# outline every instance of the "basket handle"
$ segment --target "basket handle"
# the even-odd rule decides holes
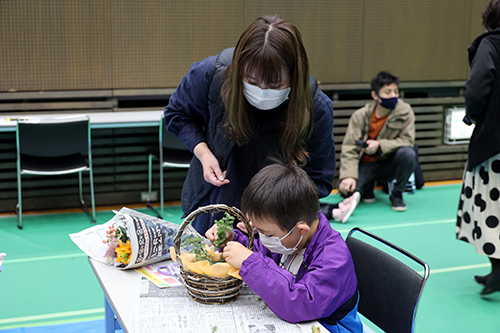
[[[174,239],[174,247],[176,252],[177,258],[180,258],[180,246],[182,235],[187,227],[189,226],[194,219],[202,214],[214,212],[227,212],[236,217],[239,221],[243,222],[248,232],[248,236],[249,240],[248,249],[253,250],[254,233],[252,228],[247,220],[239,209],[235,207],[230,207],[224,204],[214,204],[200,207],[189,214],[184,220],[180,226]]]

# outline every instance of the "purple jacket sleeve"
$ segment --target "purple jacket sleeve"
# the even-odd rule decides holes
[[[352,263],[345,251],[348,251],[346,246],[341,248],[337,253],[331,253],[332,248],[319,247],[315,249],[311,263],[304,272],[300,271],[296,280],[290,272],[278,266],[279,257],[269,258],[270,251],[260,252],[262,244],[256,239],[254,253],[244,261],[240,270],[240,275],[245,283],[264,300],[271,310],[282,319],[292,323],[314,320],[328,316],[346,302],[352,295],[352,291],[345,287],[347,282],[353,279]],[[241,234],[237,238],[235,233],[235,240],[239,241]]]
[[[188,72],[170,98],[169,102],[164,111],[164,120],[167,129],[177,135],[191,152],[198,143],[206,141],[203,128],[208,122],[209,113],[208,108],[208,97],[209,87],[213,73],[213,65],[215,57],[214,56],[193,64]]]

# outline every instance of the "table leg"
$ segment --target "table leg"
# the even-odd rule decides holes
[[[116,329],[121,329],[121,326],[117,319],[115,318],[115,314],[108,301],[106,297],[105,298],[105,332],[108,333],[115,333]]]

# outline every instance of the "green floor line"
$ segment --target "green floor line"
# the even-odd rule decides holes
[[[44,260],[53,260],[70,258],[87,256],[87,254],[83,253],[74,253],[76,254],[57,255],[53,256],[37,257],[33,257],[21,259],[16,259],[10,260],[4,259],[4,264],[24,263],[27,262],[36,261],[36,262]]]
[[[4,324],[18,322],[24,322],[38,320],[57,318],[62,317],[66,317],[84,315],[91,314],[100,313],[104,314],[104,308],[97,308],[95,309],[91,309],[74,311],[55,313],[39,315],[20,317],[4,319],[0,319],[0,324]]]

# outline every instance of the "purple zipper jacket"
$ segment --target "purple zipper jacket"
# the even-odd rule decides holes
[[[254,240],[254,252],[242,264],[240,275],[245,283],[262,298],[272,311],[282,319],[292,323],[315,320],[331,316],[338,309],[352,298],[357,291],[357,281],[351,255],[340,233],[332,229],[329,222],[322,213],[318,213],[319,223],[317,230],[306,249],[303,262],[295,278],[286,269],[279,267],[281,254],[272,253],[258,240]],[[235,240],[248,247],[248,238],[240,231],[235,228]],[[353,301],[357,305],[357,298]],[[356,318],[358,313],[354,312]]]

